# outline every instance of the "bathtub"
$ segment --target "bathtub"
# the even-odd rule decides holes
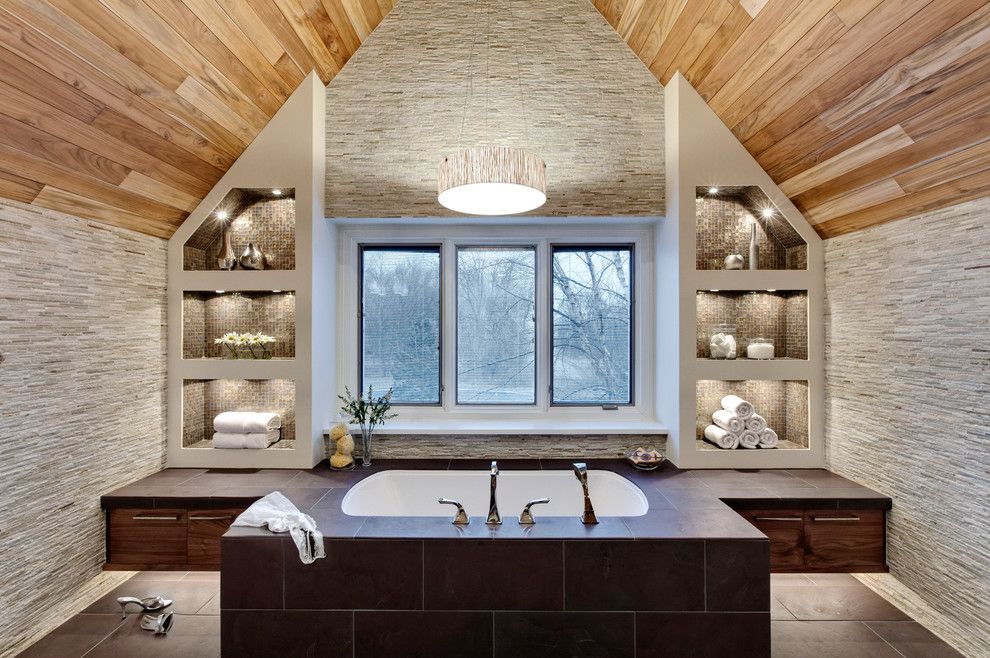
[[[490,487],[490,471],[408,470],[388,470],[367,477],[352,487],[341,502],[343,513],[354,516],[453,516],[453,506],[439,504],[436,499],[443,497],[457,500],[463,504],[469,516],[487,516]],[[498,475],[497,504],[504,520],[519,515],[526,503],[533,499],[550,497],[551,503],[534,506],[533,512],[536,517],[579,517],[583,510],[583,493],[579,482],[571,470],[539,471],[504,471]],[[622,476],[609,471],[588,470],[590,496],[598,516],[640,516],[646,513],[649,506],[646,497],[638,487]]]

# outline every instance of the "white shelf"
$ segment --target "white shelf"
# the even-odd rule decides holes
[[[781,450],[785,451],[792,450],[809,450],[807,446],[802,446],[794,442],[781,439],[778,443],[777,447],[768,449],[764,448],[749,449],[745,448],[737,448],[730,450],[723,449],[707,441],[700,439],[696,439],[696,450],[705,452],[709,451],[721,453],[732,453],[762,452],[767,453],[776,450]]]
[[[711,290],[742,291],[774,289],[779,290],[807,290],[813,286],[813,275],[806,270],[696,270],[686,276],[685,284],[698,290]]]
[[[229,452],[229,453],[246,452],[252,452],[257,449],[217,449],[213,447],[212,439],[205,439],[182,448],[185,450],[215,450],[220,453]],[[287,439],[285,440],[280,440],[261,450],[265,451],[284,450],[295,450],[295,439]]]
[[[214,271],[183,271],[174,273],[174,280],[171,285],[177,285],[177,289],[181,291],[200,291],[223,290],[227,291],[250,290],[298,290],[300,277],[295,270],[272,270],[250,271],[245,270],[225,271]]]
[[[697,359],[694,365],[694,372],[696,379],[705,380],[728,380],[732,381],[747,380],[808,380],[818,366],[811,361],[794,359],[754,360],[745,359],[725,360],[715,360]]]
[[[179,362],[178,371],[181,379],[295,379],[297,371],[295,359],[272,359],[266,360],[244,359],[184,359]]]

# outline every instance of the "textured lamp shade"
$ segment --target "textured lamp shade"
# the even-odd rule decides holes
[[[438,178],[438,202],[445,207],[456,212],[477,215],[508,215],[526,212],[540,207],[546,202],[546,188],[545,165],[542,159],[535,155],[519,149],[503,147],[478,147],[461,150],[443,158],[439,165]]]

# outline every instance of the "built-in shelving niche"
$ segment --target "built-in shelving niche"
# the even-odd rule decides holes
[[[277,339],[268,348],[271,359],[291,359],[295,357],[295,296],[293,291],[186,291],[183,295],[183,359],[232,359],[230,350],[214,340],[229,332],[244,333],[262,333]]]
[[[697,325],[696,356],[700,359],[710,359],[710,339],[718,324],[731,324],[736,328],[737,359],[745,360],[747,355],[746,347],[753,338],[766,338],[774,343],[774,360],[806,360],[808,356],[808,300],[806,291],[707,291],[699,290],[696,294]]]
[[[696,383],[697,403],[696,433],[697,449],[705,451],[736,452],[723,450],[704,440],[704,430],[712,421],[711,414],[721,408],[720,400],[727,395],[734,394],[753,404],[755,411],[765,418],[770,426],[778,435],[780,441],[776,450],[807,450],[809,446],[809,390],[807,381],[787,380],[747,380],[739,381],[701,380]],[[737,451],[750,452],[754,451],[738,447]]]
[[[295,230],[296,218],[294,189],[239,188],[231,190],[185,243],[183,247],[183,269],[187,271],[219,271],[218,258],[222,244],[223,227],[229,226],[231,242],[235,256],[240,257],[249,243],[255,244],[265,255],[265,270],[295,270]]]
[[[196,449],[212,449],[213,419],[220,413],[226,411],[271,411],[280,413],[283,420],[280,440],[267,448],[267,450],[293,450],[295,445],[295,382],[287,379],[185,379],[183,383],[183,448]]]
[[[807,270],[807,245],[759,186],[738,186],[734,187],[697,187],[696,192],[696,270],[724,270],[726,256],[732,254],[743,255],[745,268],[749,269],[749,247],[752,224],[756,224],[760,250],[757,270]]]

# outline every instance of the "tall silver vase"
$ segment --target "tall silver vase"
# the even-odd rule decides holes
[[[232,246],[229,225],[224,225],[222,230],[221,245],[218,255],[217,261],[218,265],[221,270],[233,270],[238,261]]]

